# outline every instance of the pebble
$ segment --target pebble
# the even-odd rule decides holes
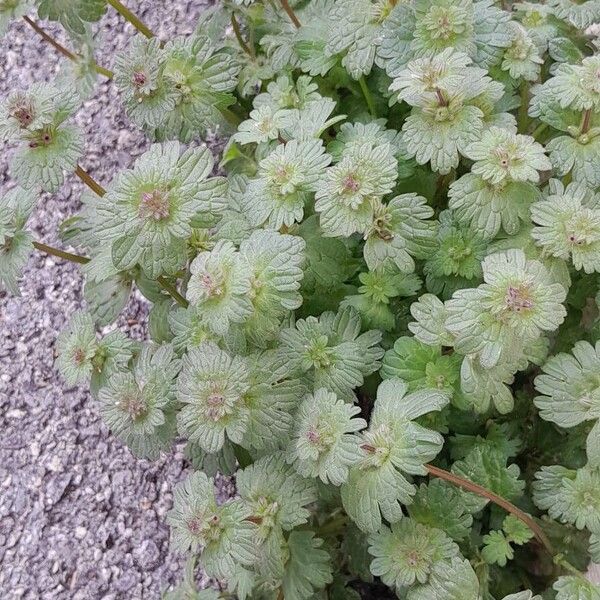
[[[74,311],[84,306],[81,273],[76,265],[33,253],[24,272],[20,299],[0,292],[0,414],[4,416],[0,444],[0,564],[0,598],[31,600],[158,600],[183,578],[185,558],[169,549],[169,531],[163,515],[171,508],[173,486],[190,472],[179,448],[156,462],[136,459],[102,424],[95,402],[86,389],[67,386],[53,368],[56,337]],[[100,79],[94,97],[83,106],[74,120],[86,133],[86,153],[80,164],[105,185],[118,169],[127,168],[151,143],[126,117],[114,85]],[[63,59],[19,20],[0,41],[0,98],[11,90],[53,77]],[[127,6],[140,15],[163,40],[192,31],[208,0],[127,0]],[[80,208],[84,185],[71,175],[57,194],[42,194],[29,226],[36,238],[52,245],[65,246],[57,237],[57,226]],[[123,51],[133,30],[110,8],[99,26],[95,25],[98,63],[111,68],[116,54]],[[146,338],[147,304],[136,292],[124,310],[118,325],[136,339]],[[15,186],[8,173],[11,150],[0,152],[0,194]],[[43,26],[64,45],[72,46],[59,25],[47,22]],[[228,495],[231,485],[224,479],[219,483]],[[199,570],[198,581],[209,583]]]

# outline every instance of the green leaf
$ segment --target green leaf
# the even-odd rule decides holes
[[[290,558],[287,564],[282,582],[282,589],[286,600],[307,600],[312,597],[314,591],[322,588],[332,581],[331,557],[327,551],[321,548],[322,540],[315,537],[315,533],[308,531],[293,531],[289,536],[287,544]]]
[[[492,531],[483,537],[484,546],[481,552],[482,558],[489,564],[496,564],[502,567],[506,566],[507,561],[514,559],[514,552],[509,542],[509,541],[501,531]]]

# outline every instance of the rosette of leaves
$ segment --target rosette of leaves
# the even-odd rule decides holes
[[[600,600],[600,586],[580,575],[578,576],[563,576],[558,579],[552,587],[557,593],[556,600],[568,600],[571,598],[578,598],[584,600]],[[589,2],[584,4],[591,4]]]
[[[436,248],[430,253],[425,262],[423,270],[426,276],[426,286],[429,292],[438,295],[443,299],[448,299],[456,290],[467,287],[479,282],[482,276],[481,262],[487,252],[487,245],[483,237],[469,228],[456,222],[451,211],[442,211],[439,216],[439,226],[436,242]]]
[[[373,221],[376,201],[392,191],[397,175],[397,161],[392,147],[388,143],[379,144],[366,143],[349,145],[345,147],[340,160],[326,171],[316,190],[315,210],[319,213],[321,227],[326,235],[345,237],[357,232],[366,233]]]
[[[130,43],[127,53],[116,55],[114,71],[114,80],[120,91],[128,114],[135,123],[141,127],[156,128],[163,122],[168,114],[174,110],[178,100],[178,90],[174,85],[170,85],[164,75],[166,56],[159,40],[155,38],[149,40],[142,36],[135,36]]]
[[[526,29],[527,33],[541,50],[546,50],[550,41],[557,37],[559,24],[554,18],[554,10],[547,4],[543,4],[525,1],[517,3],[513,5],[517,17],[522,26]]]
[[[259,559],[257,572],[266,577],[276,576],[285,570],[283,560],[285,556],[281,551],[281,547],[284,542],[284,531],[290,531],[308,521],[311,512],[306,507],[317,500],[316,486],[312,481],[301,476],[287,463],[281,454],[275,454],[261,458],[253,464],[236,473],[236,487],[240,496],[250,509],[253,519],[257,522],[256,535]]]
[[[485,181],[495,186],[508,182],[531,182],[538,183],[540,179],[539,172],[552,170],[552,165],[544,153],[544,148],[531,137],[514,133],[508,130],[497,127],[490,127],[482,136],[480,140],[476,141],[469,146],[465,153],[469,158],[475,161],[471,169],[471,173],[478,175]]]
[[[548,195],[542,200],[531,205],[531,217],[536,226],[532,229],[531,234],[537,244],[553,256],[566,260],[571,259],[575,269],[590,273],[600,271],[600,197],[581,184],[571,183],[565,188],[562,183],[556,180],[551,180]]]
[[[368,429],[360,435],[360,457],[351,471],[347,481],[341,488],[343,506],[350,517],[361,530],[368,532],[376,532],[380,530],[383,516],[389,523],[395,523],[403,517],[401,505],[410,503],[417,489],[406,477],[427,473],[423,465],[434,458],[442,448],[443,440],[441,435],[416,423],[415,419],[433,411],[439,411],[448,404],[448,395],[440,390],[426,389],[407,394],[408,385],[400,379],[387,379],[380,383]]]
[[[195,552],[202,548],[202,564],[206,573],[214,577],[230,577],[240,565],[251,565],[256,557],[254,541],[256,525],[247,518],[252,516],[249,507],[239,499],[217,505],[213,481],[201,472],[195,472],[175,487],[173,509],[167,514],[167,520],[172,528],[172,541],[176,549],[184,551],[191,550]]]
[[[24,228],[35,206],[36,198],[32,192],[19,188],[15,188],[0,197],[0,289],[4,289],[15,295],[19,295],[19,279],[28,259],[33,247],[31,234]]]
[[[542,368],[543,373],[535,378],[535,388],[541,395],[537,396],[534,401],[540,412],[541,417],[564,428],[570,428],[591,420],[594,424],[587,437],[587,454],[589,463],[594,466],[600,466],[600,425],[597,421],[600,417],[600,343],[593,345],[586,341],[582,340],[576,343],[570,353],[560,353],[549,358]]]
[[[570,469],[557,465],[544,467],[534,475],[536,480],[533,484],[533,500],[538,507],[547,511],[550,517],[573,525],[578,529],[584,528],[593,533],[600,534],[600,502],[599,498],[600,480],[600,473],[597,468],[587,465],[579,469]]]
[[[252,225],[257,226],[266,223],[270,229],[279,229],[283,226],[289,227],[303,220],[305,205],[313,197],[318,181],[322,177],[331,158],[325,151],[322,141],[317,139],[302,141],[293,139],[284,144],[279,144],[273,151],[260,161],[257,177],[249,181],[243,206]]]
[[[471,66],[469,57],[447,52],[442,58],[449,60],[454,55],[453,64],[446,67],[440,67],[440,59],[435,57],[408,63],[405,70],[399,72],[389,89],[396,92],[399,99],[407,101],[413,107],[402,128],[403,139],[408,157],[414,157],[418,164],[430,163],[433,171],[446,174],[458,165],[460,156],[465,154],[468,146],[479,139],[484,129],[484,113],[477,105],[477,98],[487,93],[496,85],[482,68]]]
[[[107,4],[107,0],[35,0],[40,18],[58,21],[71,33],[79,35],[84,35],[87,31],[89,24],[100,20],[106,10]]]
[[[544,62],[537,45],[524,27],[513,21],[509,24],[512,38],[510,45],[504,51],[501,65],[502,71],[507,71],[511,78],[515,80],[536,81],[539,76],[541,68]]]
[[[118,373],[127,369],[127,365],[134,353],[135,344],[121,332],[116,330],[99,339],[97,335],[92,317],[88,313],[81,311],[73,315],[67,327],[60,334],[57,341],[57,350],[58,356],[56,364],[68,385],[75,385],[91,379],[91,389],[95,393],[109,382]]]
[[[598,113],[600,106],[600,88],[594,76],[599,67],[599,56],[585,57],[580,64],[560,64],[556,69],[554,75],[538,86],[534,87],[529,113],[558,130],[568,134],[555,137],[547,143],[546,148],[556,174],[562,176],[571,171],[573,180],[594,188],[600,184],[600,179],[594,167],[600,155],[600,147]]]
[[[359,438],[354,434],[367,426],[365,419],[355,417],[360,413],[360,408],[337,398],[335,394],[321,387],[313,395],[307,396],[300,406],[296,415],[296,426],[292,434],[287,459],[294,467],[297,472],[304,477],[319,477],[323,482],[339,486],[347,480],[350,466],[357,461],[360,455],[359,448]]]
[[[491,127],[481,138],[466,149],[467,156],[475,161],[471,171],[452,183],[449,190],[449,206],[459,221],[469,225],[476,232],[487,238],[493,237],[499,232],[501,227],[509,234],[515,234],[522,223],[529,220],[528,207],[539,195],[539,191],[528,182],[537,183],[539,180],[539,171],[551,170],[551,165],[543,151],[543,147],[528,136],[518,135],[499,127]]]
[[[279,75],[272,81],[267,84],[266,91],[256,95],[253,101],[253,106],[258,109],[264,106],[269,106],[272,110],[287,109],[301,109],[306,107],[313,101],[322,98],[318,91],[318,86],[311,77],[304,75],[300,75],[296,80],[290,75],[284,73]]]
[[[465,0],[454,2],[450,0],[437,0],[433,2],[419,0],[413,3],[401,3],[396,5],[383,25],[383,35],[377,49],[377,61],[393,78],[413,59],[422,56],[431,57],[449,48],[455,49],[466,54],[478,64],[488,67],[500,61],[503,49],[510,45],[511,35],[508,25],[509,16],[490,2]]]
[[[186,38],[181,37],[168,41],[162,48],[157,40],[140,40],[135,43],[128,54],[121,57],[116,64],[116,81],[123,94],[127,109],[134,121],[160,140],[178,139],[182,141],[189,141],[197,131],[203,131],[216,124],[224,124],[222,112],[235,101],[231,92],[235,89],[239,66],[228,53],[218,50],[206,35],[198,33]]]
[[[462,354],[478,354],[481,365],[485,368],[491,368],[498,364],[502,357],[519,356],[525,343],[534,341],[544,332],[556,330],[565,318],[566,311],[563,305],[566,295],[564,287],[560,284],[554,283],[548,272],[540,262],[526,259],[522,250],[510,250],[487,256],[482,263],[484,283],[478,287],[458,290],[446,304],[448,315],[445,326],[455,336],[454,347]]]
[[[426,584],[433,569],[440,563],[445,563],[450,568],[452,558],[460,556],[459,548],[443,531],[423,525],[409,518],[405,518],[400,521],[392,524],[390,528],[383,526],[379,532],[369,535],[369,551],[374,557],[370,567],[372,573],[380,577],[385,584],[395,589],[399,597],[404,596],[409,600],[419,593],[419,588]]]
[[[286,109],[274,109],[268,104],[263,104],[250,112],[248,119],[239,124],[237,133],[232,138],[241,144],[260,143],[264,143],[278,139],[282,131],[289,121],[290,117],[290,111]]]
[[[390,331],[394,329],[396,324],[398,304],[398,299],[415,295],[421,287],[422,281],[413,273],[408,274],[399,272],[393,263],[388,266],[366,272],[360,273],[358,277],[361,284],[358,288],[358,295],[348,295],[340,304],[341,308],[352,306],[359,312],[363,327]]]
[[[426,199],[415,194],[408,193],[397,196],[385,203],[380,201],[372,202],[372,215],[371,222],[365,232],[365,243],[363,252],[365,261],[370,269],[376,269],[393,263],[401,272],[410,273],[415,270],[414,258],[423,258],[428,257],[435,246],[435,237],[437,230],[437,223],[430,219],[435,211],[427,204]]]
[[[231,356],[213,343],[207,342],[198,347],[190,349],[183,358],[181,374],[178,379],[177,397],[184,405],[177,416],[179,432],[207,452],[213,453],[219,451],[227,439],[235,443],[242,441],[248,425],[249,411],[244,400],[244,394],[250,389],[250,367],[247,360],[241,356]]]
[[[175,356],[172,346],[164,345],[157,348],[145,345],[136,359],[132,371],[120,371],[110,375],[98,394],[101,415],[112,433],[127,444],[136,455],[149,458],[157,458],[161,450],[167,450],[176,431],[175,416],[176,409],[175,394],[175,384],[181,363]]]
[[[11,172],[21,186],[27,189],[41,188],[45,191],[56,192],[64,181],[64,172],[73,172],[83,151],[83,138],[79,128],[66,122],[79,108],[80,99],[76,90],[57,87],[53,84],[33,84],[27,91],[14,91],[0,103],[0,137],[18,145],[10,164]]]
[[[403,336],[397,339],[391,349],[386,352],[382,363],[381,374],[384,379],[400,379],[407,383],[409,392],[425,389],[436,389],[447,394],[450,399],[460,395],[460,368],[463,356],[455,353],[449,354],[443,354],[440,346],[427,345],[415,338]]]
[[[228,334],[232,325],[242,324],[252,313],[253,307],[249,294],[251,290],[251,272],[243,258],[231,242],[220,240],[211,251],[201,252],[190,265],[191,276],[187,287],[187,299],[204,321],[209,330],[220,336]]]
[[[136,161],[132,169],[120,173],[112,183],[106,195],[95,207],[97,218],[96,227],[111,244],[113,265],[121,271],[130,269],[139,264],[149,279],[155,279],[163,274],[172,274],[185,265],[187,258],[187,238],[191,236],[193,225],[198,222],[213,224],[226,207],[225,190],[225,179],[217,177],[209,177],[214,163],[210,151],[203,147],[187,149],[182,155],[180,145],[177,141],[163,144],[155,144]]]
[[[361,321],[358,312],[350,306],[335,313],[326,311],[318,318],[312,316],[296,321],[295,326],[283,329],[280,334],[280,346],[278,350],[280,359],[287,364],[292,372],[306,377],[315,390],[324,388],[345,400],[354,401],[354,389],[362,385],[364,378],[379,369],[383,351],[379,345],[382,333],[374,329],[361,334]]]

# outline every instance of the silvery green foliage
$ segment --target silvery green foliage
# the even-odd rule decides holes
[[[73,172],[83,151],[83,137],[78,127],[67,122],[80,105],[80,98],[77,90],[57,87],[53,84],[41,83],[34,84],[27,90],[17,90],[13,92],[0,103],[0,138],[17,146],[10,164],[10,171],[21,186],[27,189],[41,188],[45,191],[52,192],[57,191],[64,181],[65,172]]]
[[[98,21],[103,15],[107,6],[107,0],[35,0],[40,18],[58,21],[71,33],[80,35],[86,33],[86,29],[89,24]]]
[[[424,474],[423,464],[433,459],[441,449],[443,440],[439,433],[426,428],[415,422],[417,418],[428,413],[441,410],[448,402],[448,397],[445,393],[432,389],[425,389],[407,395],[408,384],[399,379],[388,379],[379,385],[373,412],[368,429],[361,434],[360,447],[361,452],[342,490],[342,500],[344,508],[362,531],[375,532],[382,527],[382,517],[392,524],[402,518],[402,505],[409,504],[416,491],[407,476]]]
[[[150,40],[135,38],[129,53],[118,56],[115,65],[115,80],[123,95],[127,112],[137,125],[144,128],[150,135],[158,139],[178,139],[189,142],[195,132],[224,122],[220,111],[233,103],[235,99],[230,92],[234,89],[239,68],[229,54],[219,50],[210,38],[199,32],[187,38],[178,37],[162,46],[157,38]]]
[[[145,345],[135,360],[132,372],[119,372],[107,377],[107,384],[99,390],[100,413],[111,430],[130,447],[136,455],[155,459],[162,450],[171,444],[175,433],[175,383],[180,367],[180,362],[175,356],[172,346],[166,345],[155,348]],[[123,356],[115,356],[116,339],[109,340],[105,339],[106,353],[114,364],[118,357],[123,365]],[[91,360],[92,364],[98,355],[98,350]]]
[[[19,295],[19,289],[18,280],[33,248],[31,234],[24,228],[35,206],[36,198],[34,193],[17,187],[0,197],[0,290],[6,290],[15,295]]]
[[[358,583],[384,585],[405,600],[599,600],[600,589],[576,573],[600,558],[600,279],[600,61],[597,44],[582,29],[600,19],[598,0],[502,3],[488,0],[314,0],[281,2],[237,0],[207,10],[191,35],[162,40],[135,35],[111,67],[128,119],[154,142],[129,166],[126,162],[102,188],[82,194],[82,209],[61,226],[59,242],[80,252],[87,310],[75,313],[57,342],[57,364],[68,386],[90,382],[97,409],[111,430],[139,456],[154,458],[181,443],[193,471],[175,490],[170,521],[173,547],[190,556],[185,581],[167,597],[255,600],[359,600]],[[0,104],[0,137],[18,146],[9,171],[20,186],[0,197],[0,286],[16,294],[29,254],[45,247],[26,227],[41,190],[55,192],[82,159],[83,139],[70,120],[97,80],[92,25],[107,9],[105,0],[37,0],[38,17],[60,21],[69,31],[75,56],[54,81],[11,92]],[[150,302],[146,341],[135,342],[113,326],[134,291]],[[212,478],[219,473],[236,477],[237,497],[217,503]],[[0,0],[0,31],[32,5],[24,0]],[[196,590],[193,570],[196,563],[227,592]],[[504,513],[499,497],[530,513],[534,523]],[[213,131],[229,140],[214,156],[203,143]]]

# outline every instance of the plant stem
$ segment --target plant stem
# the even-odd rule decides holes
[[[189,302],[178,291],[175,285],[172,284],[162,276],[157,277],[157,281],[162,288],[169,293],[178,304],[186,309],[189,305]]]
[[[72,253],[53,247],[37,241],[33,241],[33,246],[38,250],[47,254],[78,264],[85,264],[89,263],[91,259],[85,256]],[[184,307],[189,305],[188,301],[182,296],[179,293],[176,288],[161,276],[157,280],[160,286],[172,296],[177,303]]]
[[[572,565],[565,559],[564,555],[559,553],[554,558],[554,563],[574,575],[580,577],[585,578],[584,574]]]
[[[300,28],[301,24],[295,13],[287,0],[279,0],[283,8],[296,28]]]
[[[538,136],[545,131],[549,124],[542,122],[535,129],[532,134],[533,137],[537,139]]]
[[[581,127],[581,134],[586,134],[589,130],[591,125],[592,109],[586,109],[583,116],[583,119]]]
[[[529,96],[529,85],[527,81],[523,81],[521,85],[520,96],[520,104],[517,117],[517,129],[519,133],[524,134],[526,133],[528,128],[529,122],[528,116]]]
[[[375,118],[377,118],[376,110],[372,96],[365,80],[364,76],[361,76],[358,81],[367,104],[370,114]]]
[[[114,73],[110,70],[95,63],[94,66],[95,69],[98,74],[102,75],[108,79],[112,79],[114,75]]]
[[[555,557],[555,552],[549,539],[532,517],[505,499],[491,491],[475,483],[427,463],[425,466],[430,475],[443,479],[465,490],[476,494],[496,504],[519,519],[529,527],[539,541],[551,556]]]
[[[43,29],[34,21],[29,17],[25,15],[23,17],[24,21],[34,29],[43,39],[49,43],[64,56],[73,61],[77,59],[76,55],[63,46],[57,41],[53,38]]]
[[[254,58],[255,54],[253,50],[248,45],[244,40],[241,32],[239,24],[237,20],[234,12],[231,12],[231,24],[238,42],[243,51],[252,58]]]
[[[118,0],[107,0],[110,5],[126,20],[132,24],[138,31],[148,38],[152,38],[156,36],[136,15]]]
[[[66,48],[53,38],[41,27],[37,23],[27,16],[23,16],[24,21],[38,33],[41,37],[55,48],[62,55],[73,61],[77,61],[78,57],[77,55]],[[94,62],[94,67],[97,72],[110,80],[113,76],[113,72],[95,63]]]
[[[41,242],[33,241],[33,246],[38,250],[47,254],[55,256],[66,260],[74,263],[83,264],[90,262],[90,259],[87,257],[65,251],[42,243]]]
[[[101,197],[106,194],[106,190],[97,182],[78,164],[75,173],[87,186],[99,196]]]

